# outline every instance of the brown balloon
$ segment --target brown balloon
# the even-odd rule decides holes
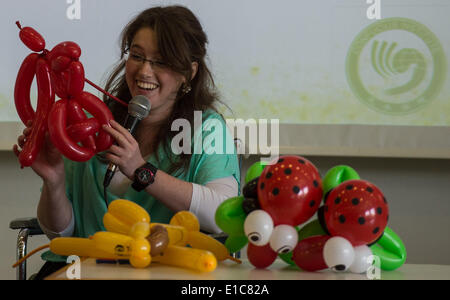
[[[164,251],[167,246],[169,242],[169,239],[167,229],[160,225],[156,225],[151,228],[151,232],[149,236],[147,238],[150,243],[151,247],[151,251],[150,255],[155,256],[159,255],[162,251]]]

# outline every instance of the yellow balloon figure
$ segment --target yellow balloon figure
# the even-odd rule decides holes
[[[169,224],[151,223],[149,214],[140,206],[133,202],[122,199],[118,199],[110,203],[108,211],[102,219],[107,232],[99,232],[88,238],[55,238],[49,244],[37,249],[16,263],[13,267],[18,265],[27,258],[45,247],[49,247],[53,253],[66,256],[75,255],[82,257],[87,257],[107,259],[128,259],[133,267],[140,268],[146,267],[153,261],[164,264],[192,269],[203,272],[209,272],[215,270],[218,261],[230,259],[240,263],[240,261],[231,257],[223,244],[211,237],[200,232],[200,225],[196,216],[190,212],[184,211],[175,214]]]

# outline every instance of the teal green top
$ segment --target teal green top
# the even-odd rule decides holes
[[[204,185],[213,180],[226,177],[233,176],[240,186],[240,170],[233,139],[222,117],[215,112],[208,110],[202,114],[202,131],[197,130],[191,142],[198,148],[193,152],[187,173],[176,172],[171,175],[185,181]],[[107,166],[96,157],[86,162],[74,162],[64,158],[67,197],[72,204],[75,220],[75,227],[73,236],[86,238],[100,231],[105,231],[102,220],[107,208],[103,193],[103,182]],[[137,192],[130,186],[124,195],[118,196],[108,192],[108,203],[118,198],[130,200],[138,204],[147,210],[151,217],[152,222],[165,223],[169,222],[174,213],[162,203],[144,191]],[[168,172],[170,165],[169,157],[165,152],[161,144],[157,151],[160,159],[158,163],[154,154],[147,159],[160,170]],[[55,255],[49,251],[42,255],[43,260],[61,261],[62,257]],[[182,132],[191,134],[191,129],[182,127],[174,139]],[[171,151],[172,159],[176,155]],[[195,144],[195,141],[203,141],[204,142]],[[203,139],[199,140],[200,134]]]

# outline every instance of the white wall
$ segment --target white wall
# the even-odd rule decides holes
[[[401,236],[406,246],[408,254],[407,263],[414,264],[445,264],[450,265],[450,258],[448,251],[450,244],[450,160],[389,159],[383,158],[318,157],[306,157],[317,166],[322,175],[330,168],[339,164],[347,164],[357,170],[362,178],[370,181],[377,185],[384,193],[389,203],[390,215],[389,226]],[[15,260],[15,247],[17,232],[9,229],[9,223],[12,219],[31,216],[35,216],[40,190],[40,179],[29,169],[21,170],[12,152],[2,151],[0,155],[0,244],[0,279],[15,279],[15,272],[11,267]],[[29,274],[36,273],[42,263],[38,255],[29,260]],[[49,242],[46,238],[42,236],[30,237],[30,250]],[[243,175],[250,165],[257,160],[257,157],[251,157],[243,162]]]

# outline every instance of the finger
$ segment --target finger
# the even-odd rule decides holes
[[[13,151],[16,156],[19,157],[20,153],[19,149],[18,148],[17,144],[16,143],[13,147]]]
[[[127,141],[131,143],[134,139],[134,138],[131,133],[120,124],[114,120],[110,120],[110,123],[112,127],[118,131],[123,135],[124,135],[127,140]]]
[[[23,134],[26,136],[29,136],[31,134],[32,130],[32,128],[30,127],[28,127],[23,130]]]
[[[26,141],[26,137],[23,135],[22,135],[18,137],[18,144],[22,149]]]
[[[113,137],[120,146],[125,147],[129,145],[129,143],[126,137],[121,133],[115,129],[106,125],[103,125],[102,128]]]
[[[120,147],[116,145],[112,145],[108,151],[108,153],[115,155],[119,157],[123,154],[123,148]]]
[[[105,156],[106,159],[112,163],[119,166],[121,161],[119,157],[113,154],[109,153],[108,152]]]

